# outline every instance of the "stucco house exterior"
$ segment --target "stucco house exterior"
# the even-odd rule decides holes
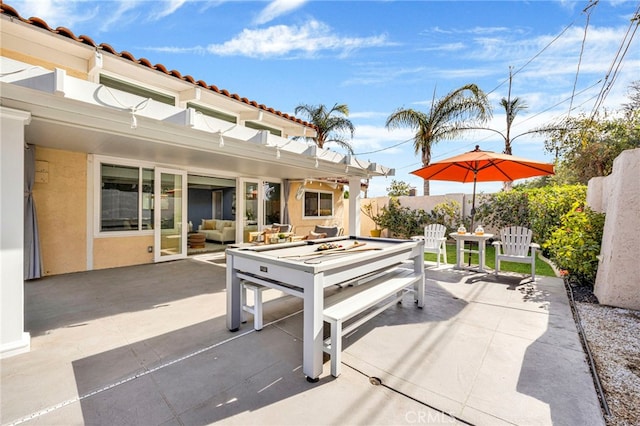
[[[314,126],[297,118],[166,67],[99,43],[61,27],[54,29],[40,18],[25,18],[4,2],[0,6],[1,230],[0,357],[29,351],[29,335],[24,331],[23,280],[42,276],[186,258],[188,233],[206,219],[216,219],[236,228],[231,233],[235,242],[246,241],[248,233],[278,223],[293,223],[297,234],[305,234],[316,225],[339,225],[353,235],[359,235],[360,192],[352,190],[350,199],[344,200],[342,181],[359,190],[362,179],[393,175],[393,169],[311,145],[292,137],[316,135]]]

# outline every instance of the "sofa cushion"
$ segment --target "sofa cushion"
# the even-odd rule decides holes
[[[326,237],[334,237],[338,236],[339,228],[336,226],[328,226],[330,227],[320,226],[316,225],[314,231],[312,232],[318,233],[322,233],[326,234]]]
[[[204,220],[203,218],[202,223],[202,229],[207,230],[212,230],[216,229],[216,220]]]

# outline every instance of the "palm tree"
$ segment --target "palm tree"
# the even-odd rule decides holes
[[[442,140],[455,138],[465,130],[468,124],[487,121],[491,116],[491,107],[485,94],[476,84],[468,84],[452,91],[442,98],[435,100],[435,93],[428,113],[423,112],[412,109],[399,109],[388,117],[386,123],[387,129],[409,127],[416,130],[414,138],[414,148],[417,155],[420,151],[423,166],[429,165],[431,161],[431,151],[432,145]],[[429,195],[429,181],[424,180],[424,195]]]
[[[345,104],[335,104],[330,110],[324,105],[312,105],[302,104],[295,107],[295,115],[304,114],[309,122],[316,126],[317,133],[317,137],[306,137],[314,142],[319,148],[323,148],[326,143],[334,143],[338,145],[350,154],[354,153],[351,145],[344,137],[346,132],[353,138],[355,130],[353,123],[347,118],[349,114],[349,107]]]
[[[501,98],[500,105],[504,108],[506,115],[506,134],[502,135],[504,139],[505,143],[504,154],[512,155],[512,151],[510,134],[511,126],[517,114],[524,109],[529,108],[526,102],[517,97],[513,99]]]
[[[517,97],[512,99],[510,97],[510,89],[509,91],[509,98],[501,98],[500,105],[504,108],[506,115],[506,134],[503,135],[505,146],[503,153],[508,155],[512,155],[512,146],[511,144],[512,140],[510,134],[512,124],[517,114],[529,106],[524,101]],[[512,187],[512,182],[506,180],[503,184],[503,189],[508,192]]]

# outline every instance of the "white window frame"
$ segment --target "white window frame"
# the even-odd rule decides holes
[[[317,190],[313,189],[305,189],[302,200],[303,201],[302,212],[302,219],[322,219],[333,218],[335,214],[335,205],[334,192],[330,191]],[[318,203],[320,202],[320,198],[319,194],[331,194],[331,214],[326,216],[321,215],[313,216],[307,216],[305,213],[305,207],[304,203],[306,199],[306,193],[311,193],[318,194]],[[318,214],[320,211],[320,206],[318,206]]]
[[[101,156],[95,155],[93,161],[93,174],[94,178],[93,193],[93,209],[94,213],[93,218],[93,231],[94,238],[111,238],[152,235],[154,235],[154,229],[141,230],[105,231],[101,231],[101,216],[102,210],[101,208],[102,190],[101,186],[102,180],[101,168],[102,164],[107,164],[126,167],[136,167],[140,169],[150,169],[155,171],[156,164],[147,162],[127,160],[122,158]],[[142,198],[140,197],[138,201],[138,214],[141,215],[141,210]]]

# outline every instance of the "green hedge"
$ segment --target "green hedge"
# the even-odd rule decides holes
[[[531,189],[517,188],[510,191],[493,194],[483,195],[481,199],[481,204],[477,209],[476,222],[492,226],[498,229],[508,226],[518,225],[530,228],[533,232],[533,239],[538,242],[543,242],[549,239],[552,233],[561,223],[561,217],[570,210],[576,202],[586,202],[586,185],[565,185],[563,186],[550,186]]]
[[[543,245],[549,252],[550,258],[562,273],[582,284],[592,285],[595,281],[598,264],[597,256],[600,252],[605,218],[604,214],[593,211],[581,203],[575,203],[570,211],[563,215],[561,219],[561,225],[552,232],[551,236]]]
[[[536,188],[515,188],[511,191],[482,195],[477,210],[475,222],[498,229],[514,225],[524,226],[533,230],[533,240],[541,245],[543,254],[573,279],[588,285],[595,281],[604,223],[604,215],[584,207],[586,200],[586,185],[565,185]],[[433,223],[445,224],[449,232],[453,232],[461,222],[459,202],[451,201],[439,204],[430,212],[426,212],[422,209],[414,210],[402,206],[397,198],[391,198],[388,205],[382,208],[381,227],[386,228],[392,237],[407,238],[416,235],[422,235],[424,226]]]
[[[541,244],[543,254],[572,279],[587,285],[593,284],[596,274],[604,224],[604,215],[584,207],[586,200],[586,185],[563,185],[529,189],[525,188],[517,188],[511,191],[482,196],[482,203],[478,210],[476,221],[492,226],[498,229],[511,225],[519,225],[529,227],[533,232],[533,240]]]
[[[380,220],[380,227],[388,230],[391,236],[407,239],[412,236],[423,235],[424,227],[429,224],[437,223],[444,224],[450,233],[456,229],[461,220],[460,209],[460,204],[455,201],[447,201],[436,205],[432,211],[428,212],[422,209],[414,210],[401,204],[397,198],[392,197],[387,205],[382,208],[382,212]]]

